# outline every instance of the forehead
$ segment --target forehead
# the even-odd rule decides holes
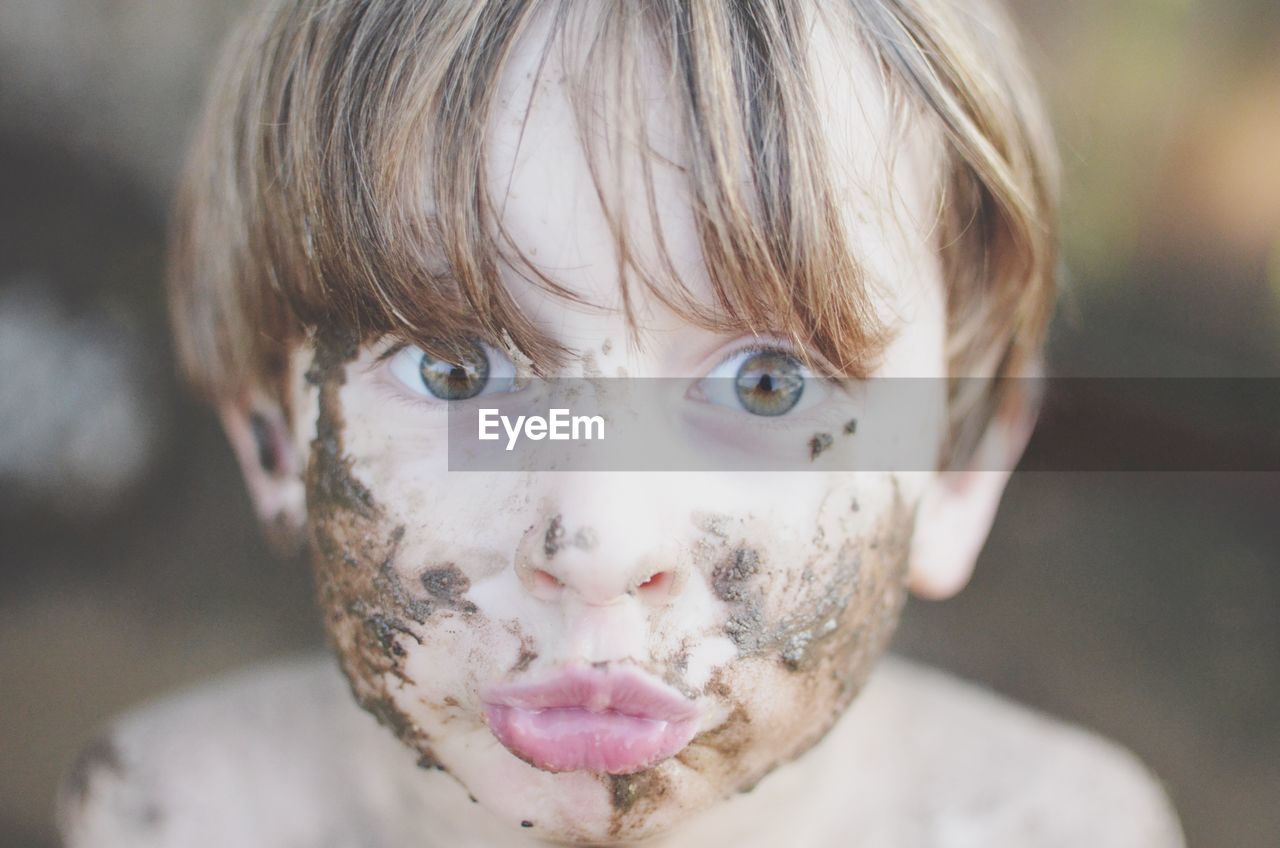
[[[572,29],[557,29],[548,18],[540,18],[522,35],[504,69],[487,135],[488,190],[506,238],[538,271],[594,307],[615,313],[622,303],[618,230],[623,231],[627,251],[643,267],[668,269],[703,304],[715,303],[697,230],[688,137],[682,126],[677,80],[652,49],[640,50],[633,80],[641,94],[634,103],[620,101],[618,80],[597,72],[609,63],[589,64],[571,39]],[[820,124],[818,157],[838,203],[840,220],[877,312],[894,331],[941,300],[941,276],[933,237],[941,148],[927,123],[895,108],[884,73],[844,22],[812,20],[807,54],[811,84],[801,95],[811,97]],[[577,308],[511,268],[504,281],[516,300],[538,321]],[[654,328],[682,322],[649,297],[638,298],[642,322]],[[768,177],[742,165],[727,175],[745,188]],[[639,115],[626,111],[638,104]]]

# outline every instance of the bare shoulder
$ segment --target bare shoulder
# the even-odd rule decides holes
[[[1142,848],[1179,848],[1185,844],[1174,808],[1157,779],[1130,751],[1093,733],[1049,717],[939,671],[891,657],[877,670],[854,708],[853,744],[866,763],[895,762],[894,779],[877,783],[879,804],[896,811],[895,820],[909,822],[910,834],[898,834],[895,843],[937,846],[1078,846]]]
[[[369,819],[376,814],[377,799],[362,796],[364,781],[353,780],[353,765],[368,759],[357,755],[381,741],[381,728],[355,705],[338,670],[328,657],[316,657],[263,666],[212,682],[136,710],[117,720],[97,741],[86,747],[64,780],[58,799],[59,825],[67,848],[82,846],[209,846],[303,845],[316,846],[370,844]]]

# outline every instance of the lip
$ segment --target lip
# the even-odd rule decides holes
[[[482,695],[486,720],[495,737],[517,757],[548,772],[587,771],[622,775],[644,770],[682,750],[696,734],[699,710],[696,704],[668,686],[635,669],[622,666],[572,667],[539,681],[498,686]]]

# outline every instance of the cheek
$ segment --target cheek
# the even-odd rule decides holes
[[[787,479],[779,477],[768,491],[773,512],[743,502],[735,503],[735,512],[699,512],[692,520],[705,533],[698,565],[724,609],[715,635],[734,646],[735,655],[716,665],[702,693],[719,706],[723,720],[697,737],[674,758],[647,772],[608,781],[613,809],[610,835],[637,839],[677,824],[686,813],[705,807],[735,792],[747,791],[776,768],[795,759],[823,738],[852,701],[893,633],[905,600],[906,564],[914,518],[914,483],[895,476],[847,475],[814,498],[811,475],[797,480],[789,496]]]
[[[906,564],[914,518],[914,483],[895,476],[856,475],[844,478],[813,499],[811,475],[797,481],[791,497],[784,477],[768,489],[773,513],[745,503],[734,504],[737,512],[699,513],[693,520],[705,533],[700,565],[725,612],[719,628],[736,649],[736,655],[716,666],[702,692],[720,706],[724,720],[700,735],[671,760],[641,774],[611,779],[609,786],[613,812],[610,835],[638,839],[677,824],[685,814],[712,804],[733,793],[748,791],[774,769],[797,758],[824,737],[851,702],[890,639],[905,600]],[[792,510],[782,515],[776,508],[783,503]]]
[[[696,742],[691,755],[705,767],[732,768],[750,783],[781,762],[793,759],[821,738],[853,699],[892,635],[906,597],[906,566],[914,517],[896,478],[888,476],[876,479],[856,479],[830,487],[814,519],[798,524],[799,532],[771,535],[745,525],[743,536],[725,544],[711,575],[713,588],[728,610],[725,630],[738,647],[740,659],[722,671],[714,685],[721,697],[733,705],[731,718],[712,738]]]
[[[389,520],[369,489],[353,472],[352,462],[345,452],[341,391],[346,358],[335,349],[322,345],[308,378],[319,389],[316,435],[312,443],[306,477],[309,530],[318,599],[328,632],[359,703],[404,740],[423,750],[424,757],[429,757],[421,731],[399,711],[390,694],[389,680],[404,677],[405,640],[419,640],[414,626],[421,626],[433,612],[431,605],[407,591],[396,570],[397,554],[406,529]]]
[[[463,680],[475,674],[474,659],[495,653],[476,649],[476,643],[501,638],[469,596],[473,577],[455,564],[460,561],[423,543],[423,526],[406,522],[385,504],[404,505],[413,495],[422,476],[413,472],[385,481],[360,460],[370,449],[347,435],[371,432],[369,427],[348,426],[344,413],[346,363],[353,354],[351,348],[330,340],[320,345],[308,377],[317,392],[316,423],[306,474],[308,525],[318,598],[329,636],[359,703],[421,754],[423,766],[436,764],[432,735],[455,714],[460,702],[448,693],[464,691]]]

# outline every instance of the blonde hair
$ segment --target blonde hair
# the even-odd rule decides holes
[[[645,267],[628,241],[628,208],[611,200],[607,176],[594,155],[591,167],[614,235],[625,304],[631,304],[628,280],[637,280],[688,319],[711,329],[745,328],[784,335],[851,376],[863,375],[884,340],[842,222],[808,67],[807,23],[817,11],[836,11],[882,70],[899,113],[936,122],[944,157],[936,235],[947,289],[950,372],[954,376],[1020,375],[1040,353],[1055,294],[1055,159],[1045,120],[1010,26],[994,6],[971,0],[599,0],[589,5],[562,0],[270,0],[236,32],[219,67],[188,160],[175,211],[169,276],[171,311],[182,369],[197,391],[209,398],[225,397],[253,385],[277,389],[288,352],[312,330],[340,327],[365,338],[392,333],[437,353],[442,341],[468,336],[513,344],[546,370],[567,353],[520,312],[499,279],[504,264],[565,297],[573,296],[539,270],[504,232],[486,188],[485,139],[503,65],[536,13],[551,14],[555,32],[585,46],[576,108],[583,139],[600,122],[608,138],[646,137],[637,123],[641,52],[665,67],[679,114],[694,220],[716,303],[699,304],[674,276],[663,248],[657,268]],[[953,395],[954,448],[963,452],[1002,400],[1000,390]],[[585,79],[612,79],[613,110],[593,108]],[[651,178],[644,213],[657,221]],[[646,178],[657,154],[642,143]]]

